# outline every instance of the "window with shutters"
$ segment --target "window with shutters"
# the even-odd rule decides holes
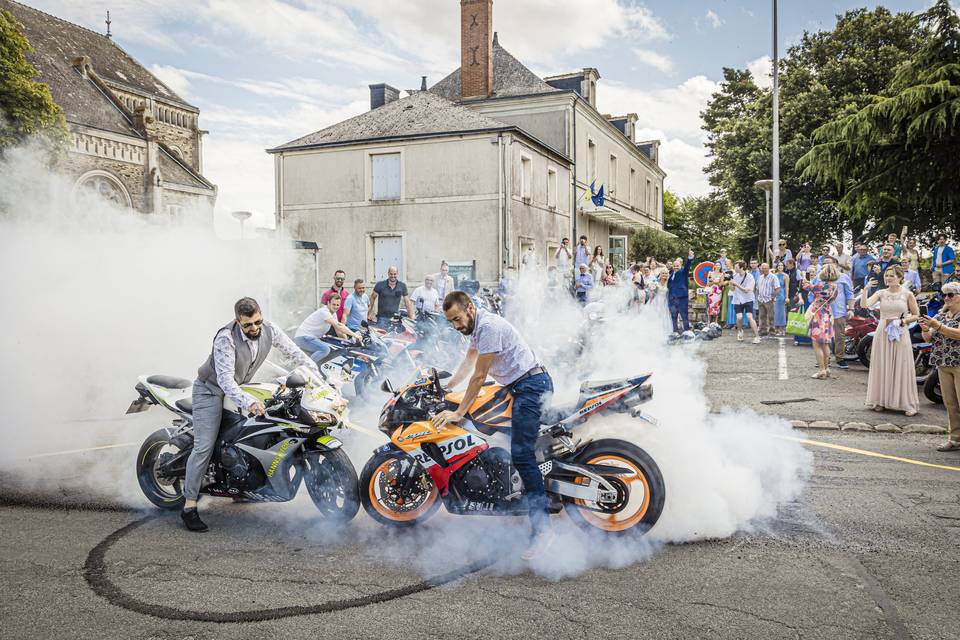
[[[607,191],[611,196],[615,195],[617,190],[618,162],[617,156],[611,154],[609,159],[608,184]]]
[[[557,171],[552,168],[548,168],[547,175],[547,206],[550,208],[555,210],[557,207],[557,200],[558,184]]]
[[[522,199],[526,202],[530,202],[532,195],[532,173],[533,175],[532,159],[527,156],[521,156],[521,177],[520,194]]]
[[[371,200],[399,200],[401,196],[401,153],[396,153],[371,155]]]

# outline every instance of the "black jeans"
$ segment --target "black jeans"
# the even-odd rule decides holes
[[[548,373],[544,372],[528,377],[510,386],[514,397],[511,434],[511,453],[512,461],[523,483],[529,509],[529,513],[534,535],[549,526],[549,518],[544,483],[535,455],[535,446],[539,433],[544,396],[553,392],[553,383]]]

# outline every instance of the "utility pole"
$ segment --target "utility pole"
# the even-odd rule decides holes
[[[243,240],[245,239],[244,229],[246,220],[252,217],[252,212],[248,211],[232,211],[231,216],[238,220],[240,224],[240,239]]]
[[[772,195],[772,233],[774,246],[778,244],[780,237],[780,175],[779,122],[779,75],[778,36],[778,0],[772,0],[773,8],[773,38],[772,73],[773,79],[772,100],[772,186],[770,195]]]

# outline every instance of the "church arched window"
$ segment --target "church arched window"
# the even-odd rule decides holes
[[[88,193],[92,192],[108,202],[124,207],[131,208],[132,202],[129,193],[121,181],[111,173],[100,170],[92,170],[80,176],[75,186],[75,190],[83,189]]]

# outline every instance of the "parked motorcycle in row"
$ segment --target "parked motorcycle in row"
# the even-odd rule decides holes
[[[230,399],[225,397],[222,427],[201,490],[201,494],[262,502],[283,502],[294,499],[301,484],[305,484],[311,499],[324,518],[337,523],[350,521],[359,510],[356,471],[338,439],[331,435],[331,430],[342,426],[346,402],[325,382],[296,371],[277,384],[258,383],[241,386],[242,390],[263,402],[266,408],[265,416],[244,417]],[[156,405],[167,409],[174,414],[172,425],[151,433],[140,447],[136,462],[137,477],[144,496],[161,509],[180,509],[184,503],[183,488],[187,461],[194,444],[191,391],[193,381],[170,376],[141,376],[135,388],[138,395],[126,413],[138,413]]]
[[[528,510],[520,479],[505,448],[488,443],[511,426],[513,398],[508,387],[492,384],[484,385],[462,424],[436,428],[430,420],[436,413],[459,405],[464,392],[446,393],[440,381],[451,374],[435,370],[419,371],[417,379],[396,391],[387,380],[381,389],[392,394],[381,412],[379,428],[391,441],[375,450],[360,474],[360,495],[365,509],[376,521],[393,526],[410,526],[425,521],[443,504],[449,513],[464,515],[522,515]],[[642,448],[618,438],[582,442],[573,431],[590,417],[605,412],[626,412],[652,426],[657,422],[640,411],[639,405],[653,397],[648,375],[582,383],[578,400],[570,405],[552,407],[544,411],[536,452],[548,495],[559,501],[570,517],[581,527],[614,535],[642,535],[658,521],[665,503],[665,485],[657,463]]]

